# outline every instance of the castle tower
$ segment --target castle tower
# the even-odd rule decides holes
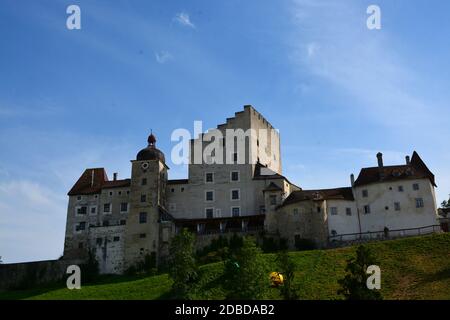
[[[148,138],[148,146],[140,151],[137,155],[136,160],[132,160],[132,167],[130,191],[130,210],[125,231],[125,269],[133,266],[142,261],[149,256],[156,261],[158,257],[158,252],[160,235],[159,220],[160,211],[165,208],[165,201],[166,197],[165,192],[167,181],[167,168],[164,155],[160,150],[156,148],[156,138],[152,133]]]

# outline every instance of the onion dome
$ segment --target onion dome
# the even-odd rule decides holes
[[[158,160],[164,163],[165,163],[165,157],[163,152],[156,148],[156,137],[151,133],[148,138],[148,146],[140,151],[138,153],[136,157],[137,162],[138,161],[153,160]]]

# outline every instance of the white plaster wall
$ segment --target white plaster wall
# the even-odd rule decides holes
[[[342,200],[327,200],[326,203],[327,216],[328,226],[328,235],[331,236],[332,234],[332,230],[336,231],[338,235],[341,234],[358,233],[359,229],[358,216],[356,204],[354,201]],[[337,215],[331,215],[331,207],[337,207]],[[351,216],[346,216],[346,208],[351,208]]]
[[[376,183],[364,186],[359,186],[355,188],[354,192],[360,214],[362,232],[373,231],[383,231],[386,226],[391,230],[399,229],[423,227],[437,224],[437,215],[436,202],[434,192],[434,188],[428,179],[412,179],[392,182]],[[416,203],[415,198],[422,198],[424,202],[424,208],[416,208]],[[364,205],[370,204],[371,214],[364,214]],[[400,202],[401,211],[394,211],[394,202]],[[419,183],[419,190],[413,190],[413,183]],[[362,197],[362,192],[365,188],[368,192],[368,197]],[[403,186],[404,192],[397,191],[399,185]]]

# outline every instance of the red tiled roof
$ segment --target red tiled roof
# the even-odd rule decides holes
[[[360,173],[354,184],[355,186],[359,186],[378,182],[393,181],[408,179],[417,179],[428,178],[433,185],[436,186],[434,176],[422,160],[415,150],[409,164],[392,166],[383,166],[382,168],[376,167],[363,168]]]
[[[100,193],[103,188],[107,188],[124,187],[130,186],[130,179],[118,180],[109,181],[108,177],[104,168],[93,168],[91,169],[86,169],[81,176],[68,193],[69,196],[76,195],[83,195]]]
[[[311,201],[334,200],[344,200],[353,201],[354,199],[352,189],[351,187],[344,187],[342,188],[327,189],[311,190],[305,190],[293,191],[284,201],[281,206],[283,206],[295,203],[302,201]]]

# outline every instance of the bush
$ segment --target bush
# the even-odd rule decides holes
[[[173,279],[172,292],[173,296],[178,299],[191,299],[193,296],[198,278],[197,267],[195,257],[194,244],[195,246],[195,238],[193,234],[186,229],[184,229],[173,238],[169,249],[170,255],[169,259],[170,263],[169,276]]]
[[[307,239],[303,238],[301,239],[296,239],[295,242],[295,246],[298,251],[311,250],[316,249],[316,246],[314,241],[310,239]]]
[[[298,299],[297,289],[294,285],[295,271],[295,264],[289,256],[287,250],[282,250],[277,255],[277,261],[283,276],[284,281],[283,285],[279,287],[281,293],[285,300],[293,300]]]
[[[265,260],[261,257],[261,249],[257,247],[255,241],[251,238],[243,238],[242,247],[230,254],[229,258],[225,261],[225,270],[224,274],[225,282],[225,287],[228,291],[227,296],[228,299],[262,299],[269,287],[268,272]]]
[[[366,273],[368,266],[377,264],[369,248],[365,246],[361,245],[357,248],[356,257],[347,260],[347,265],[345,269],[347,273],[344,278],[338,281],[342,288],[338,290],[338,294],[342,295],[348,300],[381,300],[382,297],[379,291],[368,289],[366,283],[368,276]]]

